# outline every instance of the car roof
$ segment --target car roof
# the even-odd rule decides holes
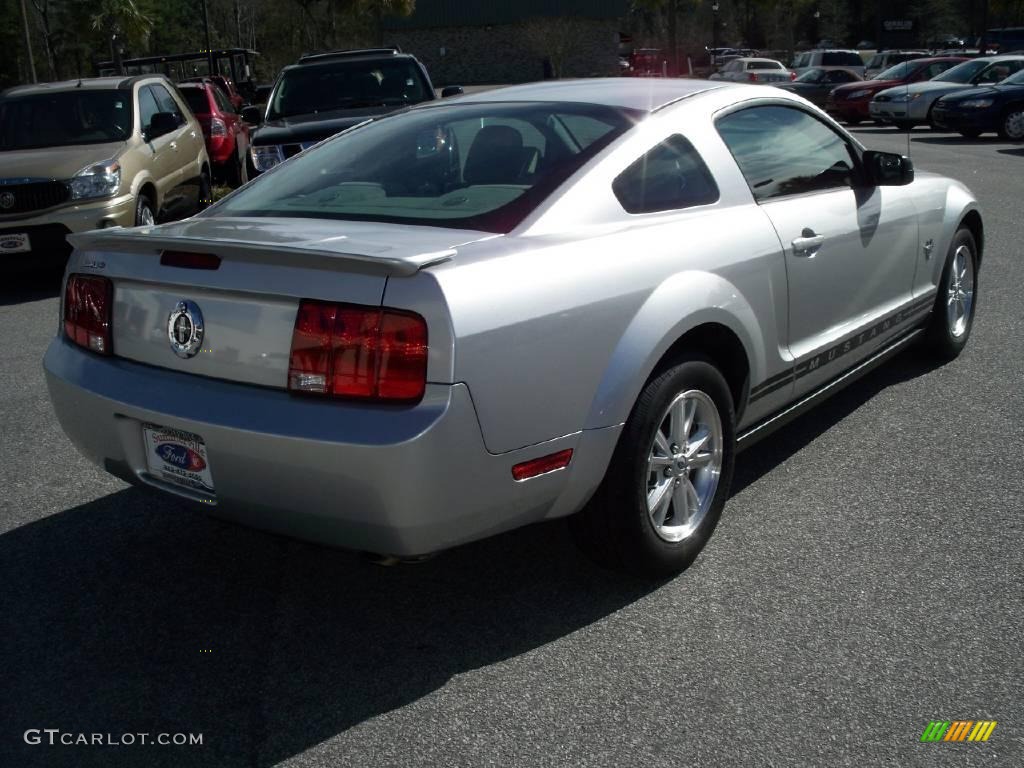
[[[281,72],[296,69],[304,69],[316,67],[327,67],[344,62],[388,61],[405,60],[418,61],[414,55],[406,52],[396,52],[382,53],[371,49],[364,53],[363,51],[353,52],[314,54],[308,54],[301,58],[299,62],[284,66]]]
[[[782,64],[777,60],[765,57],[741,57],[733,61],[756,62],[765,62],[777,64]]]
[[[693,79],[655,78],[590,78],[588,79],[543,81],[492,89],[446,100],[446,103],[459,102],[508,102],[515,101],[589,103],[648,112],[652,112],[681,99],[712,90],[731,86],[723,82]]]
[[[125,77],[121,76],[86,78],[61,81],[38,83],[15,86],[4,91],[2,95],[6,96],[17,95],[27,95],[84,89],[101,90],[126,89],[141,81],[154,80],[165,82],[171,82],[163,74],[150,74]]]

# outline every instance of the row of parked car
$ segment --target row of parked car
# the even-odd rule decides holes
[[[95,229],[147,225],[192,215],[211,203],[216,182],[234,187],[339,131],[411,104],[438,98],[425,68],[415,57],[393,48],[310,54],[282,70],[264,104],[246,107],[230,80],[221,76],[192,78],[175,84],[160,74],[125,77],[103,77],[14,87],[0,95],[0,254],[23,254],[21,262],[34,266],[50,262],[62,263],[68,254],[67,234]],[[441,95],[462,93],[461,87],[448,87]]]
[[[904,60],[866,80],[862,78],[863,67],[843,66],[834,58],[800,59],[801,64],[818,62],[817,66],[801,69],[786,68],[780,61],[745,56],[730,62],[711,79],[767,84],[797,93],[823,108],[836,118],[852,125],[869,120],[907,130],[921,124],[957,132],[971,139],[985,133],[996,133],[1008,140],[1024,140],[1024,53],[970,58],[955,55],[929,56],[904,53],[893,55]]]

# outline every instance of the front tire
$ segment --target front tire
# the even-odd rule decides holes
[[[684,570],[695,560],[716,527],[730,490],[735,458],[735,416],[731,392],[722,374],[705,358],[689,356],[647,382],[626,423],[601,485],[585,509],[570,518],[570,527],[580,548],[602,565],[649,578],[664,578]]]
[[[137,196],[135,215],[135,226],[146,226],[155,224],[155,207],[148,195],[141,193]]]
[[[1024,140],[1024,105],[1012,105],[1005,113],[1000,123],[999,134],[1004,140],[1015,141]]]
[[[958,230],[952,242],[942,274],[931,319],[926,334],[926,346],[937,359],[948,361],[955,359],[966,345],[971,332],[977,303],[976,296],[978,256],[976,243],[972,234],[967,228]]]

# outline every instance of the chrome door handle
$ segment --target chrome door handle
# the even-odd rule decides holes
[[[171,149],[177,151],[177,143],[173,141],[172,140],[169,144],[169,145]]]
[[[811,257],[823,244],[825,239],[823,235],[815,234],[810,228],[806,228],[802,231],[801,236],[792,241],[792,245],[794,256],[803,257]]]

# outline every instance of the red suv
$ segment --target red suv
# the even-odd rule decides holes
[[[828,95],[825,108],[830,115],[851,125],[870,119],[869,104],[875,94],[885,89],[931,79],[966,59],[958,56],[944,56],[914,59],[897,64],[878,74],[872,79],[841,85],[833,89]]]
[[[221,89],[210,80],[179,83],[179,89],[202,127],[208,154],[214,166],[214,174],[233,188],[248,182],[248,167],[247,163],[250,140],[249,127],[242,119]]]
[[[245,102],[243,97],[236,89],[232,80],[222,75],[208,75],[189,78],[181,81],[186,83],[197,82],[201,83],[211,81],[220,88],[222,92],[226,95],[236,111],[240,113]]]

